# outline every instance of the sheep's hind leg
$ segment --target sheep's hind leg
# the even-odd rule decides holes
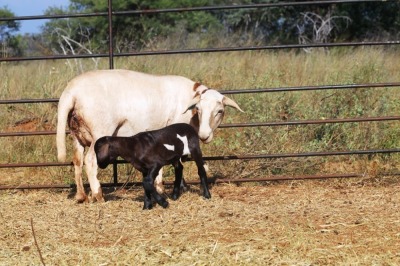
[[[162,168],[161,168],[155,180],[154,185],[158,193],[162,195],[165,194],[165,190],[162,179],[163,179],[162,172],[163,174],[163,172]],[[185,192],[189,190],[189,187],[185,181],[183,177],[182,178],[182,182],[181,180],[180,187],[181,191]]]
[[[158,193],[162,195],[163,194],[165,193],[165,187],[164,189],[162,178],[163,180],[163,172],[162,167],[159,171],[157,176],[154,182],[154,185]]]
[[[84,148],[75,138],[73,143],[74,149],[74,155],[73,160],[75,176],[75,180],[77,191],[75,196],[76,202],[81,203],[88,202],[88,198],[85,192],[83,184],[82,178],[83,160]]]
[[[92,198],[93,202],[97,201],[102,202],[104,202],[103,194],[99,180],[97,178],[97,161],[96,156],[94,150],[94,143],[92,143],[86,155],[85,160],[86,172],[88,176],[88,179],[92,193]]]

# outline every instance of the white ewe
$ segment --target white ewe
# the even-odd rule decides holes
[[[93,200],[104,201],[100,183],[97,178],[97,164],[94,149],[94,144],[97,139],[103,136],[131,136],[139,132],[159,129],[174,123],[184,123],[191,124],[197,131],[200,139],[207,144],[212,140],[214,131],[222,121],[225,106],[230,106],[242,111],[234,101],[218,92],[180,76],[159,76],[124,70],[100,70],[84,73],[70,81],[60,98],[58,106],[57,141],[58,158],[60,162],[66,160],[66,153],[65,132],[67,121],[73,138],[74,153],[73,160],[77,188],[76,201],[81,202],[87,201],[82,179],[82,169],[84,161]],[[161,174],[156,179],[156,187],[159,192],[163,191]],[[84,151],[85,147],[89,148],[84,158]]]

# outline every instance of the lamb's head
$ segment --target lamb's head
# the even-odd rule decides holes
[[[190,104],[188,109],[194,109],[197,113],[199,122],[198,129],[199,138],[205,143],[209,143],[213,138],[213,133],[216,128],[220,125],[224,116],[225,111],[225,107],[228,106],[235,108],[240,111],[243,112],[236,102],[229,98],[223,95],[215,90],[209,89],[203,90],[197,90],[197,93]]]
[[[114,162],[115,161],[117,156],[114,155],[112,144],[110,143],[110,139],[111,137],[106,136],[98,139],[95,144],[94,147],[95,152],[98,166],[102,169],[106,168],[109,164]]]

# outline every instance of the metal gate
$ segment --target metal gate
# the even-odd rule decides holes
[[[39,60],[54,60],[76,58],[109,58],[109,65],[110,69],[114,68],[114,57],[120,57],[200,53],[214,53],[244,51],[288,49],[296,49],[326,47],[386,46],[400,45],[400,41],[350,42],[284,45],[275,45],[240,47],[211,48],[203,49],[187,49],[139,52],[115,53],[113,45],[112,16],[141,15],[174,12],[190,12],[235,9],[266,8],[305,5],[323,5],[362,2],[372,2],[370,1],[305,1],[225,6],[216,6],[189,8],[180,8],[156,10],[112,11],[112,0],[108,0],[109,6],[108,12],[97,13],[39,16],[31,16],[8,18],[0,18],[0,21],[69,18],[101,16],[107,16],[109,24],[109,52],[104,54],[62,55],[25,57],[19,58],[0,58],[0,62],[9,62]],[[375,149],[367,150],[331,151],[299,153],[279,154],[237,155],[204,157],[205,160],[240,160],[269,159],[297,157],[345,156],[352,155],[366,155],[390,153],[399,153],[400,149]],[[400,88],[400,82],[388,82],[386,83],[352,84],[347,84],[316,86],[285,87],[252,89],[230,90],[222,90],[221,94],[239,94],[272,93],[299,91],[334,90],[351,90],[363,88]],[[388,116],[384,117],[370,117],[335,119],[307,120],[251,123],[223,124],[219,128],[260,127],[297,126],[314,124],[378,122],[385,121],[400,120],[400,116]],[[364,173],[352,173],[348,174],[296,176],[274,176],[262,178],[218,179],[214,182],[246,182],[280,180],[311,179],[338,178],[361,177]],[[0,168],[47,167],[70,167],[73,163],[44,162],[38,163],[23,162],[19,163],[0,164]],[[57,103],[58,99],[52,98],[50,99],[18,99],[0,100],[0,105],[43,103]],[[12,137],[50,135],[55,135],[55,131],[37,131],[35,132],[1,132],[0,137]],[[0,186],[0,189],[7,189],[18,188],[22,189],[33,188],[68,188],[73,185],[58,185],[51,184],[43,185]],[[117,164],[125,161],[119,161],[114,166],[114,182],[102,186],[115,186],[122,185],[118,182],[117,173]]]

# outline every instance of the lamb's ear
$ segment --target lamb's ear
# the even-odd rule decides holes
[[[95,150],[97,162],[98,166],[102,169],[106,168],[110,163],[110,159],[109,148],[110,145],[107,137],[103,137],[99,139],[98,139],[95,144]]]
[[[223,101],[222,101],[225,106],[229,106],[235,108],[240,111],[243,112],[244,112],[238,105],[236,102],[229,98],[225,96],[224,95]]]
[[[187,109],[186,110],[183,114],[184,114],[189,110],[193,110],[191,109],[195,108],[196,104],[198,104],[200,100],[201,96],[200,94],[196,94],[194,98],[193,98],[189,104]]]

